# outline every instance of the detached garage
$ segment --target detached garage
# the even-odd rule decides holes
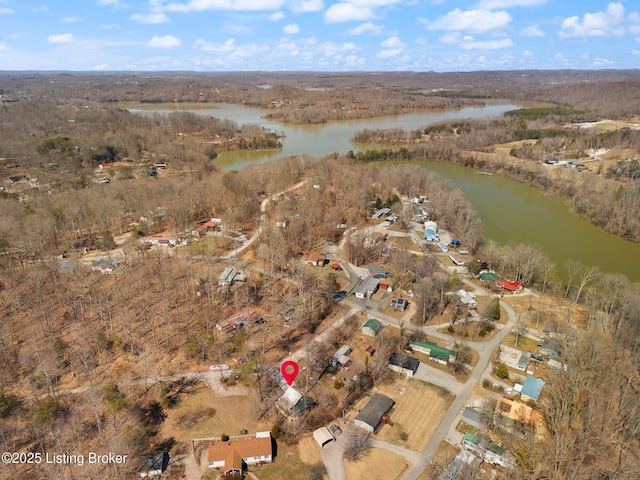
[[[331,433],[327,427],[320,427],[313,432],[313,437],[321,448],[322,448],[328,444],[335,441],[335,437]]]

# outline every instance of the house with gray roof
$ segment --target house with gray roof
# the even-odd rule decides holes
[[[378,290],[379,284],[378,279],[371,277],[367,277],[354,289],[353,293],[356,298],[363,299],[370,298]]]
[[[381,425],[383,417],[388,414],[395,404],[395,402],[390,398],[382,394],[376,393],[360,411],[353,421],[355,425],[373,434],[377,428]]]

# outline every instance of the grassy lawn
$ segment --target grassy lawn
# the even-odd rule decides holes
[[[415,451],[420,451],[424,449],[440,422],[453,397],[441,388],[417,380],[402,378],[392,384],[374,388],[376,393],[382,393],[397,402],[389,414],[395,425],[382,425],[375,435],[378,439],[390,442]]]
[[[403,457],[387,450],[375,448],[368,452],[364,458],[357,462],[345,461],[345,468],[347,480],[367,480],[371,479],[390,480],[395,480],[400,478],[412,465]],[[298,479],[304,477],[294,477]]]
[[[419,252],[420,248],[410,237],[401,237],[391,236],[388,241],[398,248],[403,248],[407,250],[415,250]]]
[[[304,463],[300,457],[297,446],[288,446],[278,442],[278,453],[273,463],[260,466],[251,466],[249,469],[261,480],[278,480],[287,479],[291,480],[308,478],[308,465]]]
[[[239,435],[242,429],[246,429],[251,433],[271,430],[271,423],[254,421],[249,398],[236,396],[222,397],[215,397],[209,388],[203,385],[192,393],[182,396],[180,401],[176,407],[167,411],[167,416],[161,428],[160,434],[165,438],[173,437],[178,441],[189,443],[192,438],[218,437],[224,433],[231,435]]]
[[[516,339],[515,334],[511,333],[504,339],[504,344],[509,346],[513,346],[522,350],[525,351],[535,352],[537,348],[537,340],[524,336],[519,336],[517,347],[515,344]]]

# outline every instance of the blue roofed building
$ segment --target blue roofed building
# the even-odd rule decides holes
[[[539,398],[545,383],[543,380],[532,376],[528,376],[523,385],[521,393],[521,397],[526,400],[530,400],[537,401]]]

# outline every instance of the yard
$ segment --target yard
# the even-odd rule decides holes
[[[309,465],[304,462],[301,458],[301,453],[297,445],[288,446],[279,441],[277,455],[273,463],[259,466],[252,466],[248,469],[260,480],[304,479],[308,477]]]
[[[404,473],[411,467],[411,464],[403,457],[387,450],[372,448],[364,458],[357,462],[345,461],[345,468],[347,480],[367,480],[371,479],[390,480],[395,480],[401,478]]]
[[[410,379],[406,377],[392,384],[376,387],[372,393],[382,393],[397,402],[389,414],[394,426],[382,425],[377,431],[375,437],[380,440],[387,441],[415,451],[420,451],[424,449],[443,417],[453,398],[441,389],[418,380]],[[347,416],[351,421],[357,415],[357,411],[362,408],[369,398],[369,397],[358,402]]]
[[[239,435],[244,428],[251,433],[270,430],[272,426],[269,422],[255,422],[251,410],[251,402],[247,397],[229,396],[214,397],[210,389],[202,383],[193,393],[183,396],[176,407],[166,411],[167,416],[160,430],[160,437],[165,438],[173,437],[176,441],[189,443],[192,438],[220,437],[223,433],[229,435]]]

